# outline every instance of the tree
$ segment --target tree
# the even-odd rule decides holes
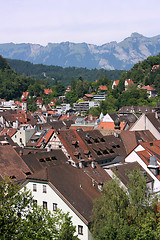
[[[92,224],[91,231],[96,240],[102,239],[117,240],[141,240],[147,239],[158,240],[159,236],[158,225],[156,221],[156,211],[157,207],[154,196],[149,193],[144,175],[138,170],[136,169],[128,174],[130,180],[130,184],[128,186],[128,192],[123,188],[119,188],[119,182],[115,179],[108,181],[105,185],[101,197],[95,201],[93,209],[92,220]]]
[[[53,215],[47,209],[43,209],[42,207],[35,204],[31,195],[31,192],[24,188],[20,190],[20,186],[18,184],[10,182],[8,179],[6,179],[0,182],[0,239],[7,240],[22,240],[30,240],[34,239],[37,240],[41,239],[45,240],[52,239],[74,240],[78,240],[77,236],[74,236],[75,228],[71,222],[71,218],[68,213],[66,214],[59,210]]]

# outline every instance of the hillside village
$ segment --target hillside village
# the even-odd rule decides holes
[[[97,93],[85,93],[81,101],[73,103],[73,106],[65,102],[65,94],[71,90],[70,85],[66,89],[64,95],[58,98],[62,101],[62,105],[56,105],[56,99],[54,98],[47,104],[44,103],[43,97],[36,97],[35,103],[37,109],[33,112],[28,110],[28,101],[30,101],[30,95],[28,91],[23,92],[20,101],[0,99],[0,150],[1,154],[0,167],[0,177],[1,181],[6,175],[11,181],[15,181],[21,183],[21,189],[25,186],[30,189],[37,204],[42,206],[48,209],[52,212],[59,208],[71,215],[73,224],[76,226],[76,233],[81,240],[87,240],[91,239],[90,226],[93,201],[100,196],[105,183],[115,177],[115,170],[121,185],[126,189],[129,180],[126,171],[136,168],[148,176],[147,183],[151,193],[160,194],[160,156],[159,152],[160,144],[160,111],[159,106],[123,106],[117,112],[104,114],[102,113],[98,116],[94,116],[88,112],[91,108],[100,106],[107,96],[108,89],[108,85],[99,85]],[[151,85],[138,85],[137,88],[146,91],[148,98],[154,98],[157,94],[157,90]],[[135,85],[134,81],[127,77],[124,82],[124,92]],[[48,96],[53,93],[51,88],[44,88],[44,94]],[[111,87],[114,91],[119,84],[119,80],[113,82]],[[153,65],[152,71],[159,69],[159,65]]]

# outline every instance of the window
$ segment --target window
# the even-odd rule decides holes
[[[83,235],[83,226],[79,225],[78,226],[78,233],[79,235]]]
[[[47,209],[47,202],[43,201],[43,208],[46,209]]]
[[[45,185],[43,185],[43,193],[47,193],[47,186]]]
[[[53,211],[56,211],[57,209],[57,203],[53,203]]]
[[[33,184],[33,191],[36,192],[37,190],[37,185],[35,184]]]

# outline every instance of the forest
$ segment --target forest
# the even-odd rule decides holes
[[[58,97],[65,94],[66,84],[71,86],[71,91],[67,92],[65,96],[65,102],[73,105],[73,103],[80,100],[87,93],[96,94],[102,92],[98,89],[100,85],[106,85],[108,89],[106,93],[107,95],[105,101],[101,102],[99,108],[91,108],[89,112],[96,116],[103,112],[104,114],[113,112],[124,106],[129,106],[133,105],[138,106],[155,106],[159,102],[160,86],[160,67],[155,70],[152,69],[153,65],[160,65],[160,55],[149,57],[143,61],[136,64],[128,71],[107,71],[103,69],[98,70],[96,69],[90,70],[83,68],[64,68],[56,66],[47,66],[39,64],[34,64],[17,60],[7,60],[0,56],[0,81],[1,85],[0,94],[0,98],[7,100],[13,99],[18,101],[23,91],[29,91],[31,98],[30,102],[31,106],[34,102],[34,98],[40,96],[44,98],[44,103],[49,103],[54,97],[56,100],[56,105],[62,104]],[[145,85],[152,85],[157,91],[157,97],[149,98],[146,90],[139,89]],[[124,85],[125,79],[132,79],[135,85],[130,87],[124,92]],[[49,95],[44,95],[44,88],[51,88],[53,92]],[[115,79],[120,81],[116,88],[112,89],[112,84]]]
[[[81,68],[71,67],[63,68],[59,66],[55,66],[51,65],[49,66],[41,64],[32,64],[32,63],[19,60],[15,60],[7,59],[7,61],[11,67],[15,71],[19,74],[24,74],[33,78],[40,79],[45,79],[49,82],[51,86],[57,82],[63,83],[65,86],[69,85],[72,78],[77,79],[81,76],[84,80],[91,82],[92,82],[98,79],[101,74],[104,78],[104,75],[107,75],[108,79],[111,80],[115,80],[119,79],[120,76],[123,71],[121,70],[110,70],[110,71],[103,69],[94,69],[90,70],[86,68]]]

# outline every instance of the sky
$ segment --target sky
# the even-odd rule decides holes
[[[0,0],[1,3],[0,8],[0,43],[7,43],[11,42],[16,43],[27,43],[40,44],[44,46],[50,43],[59,43],[68,41],[78,43],[84,42],[92,44],[101,45],[113,41],[119,42],[130,36],[133,32],[137,32],[147,37],[152,37],[160,34],[160,1],[158,0],[153,2],[150,0],[72,0]]]

